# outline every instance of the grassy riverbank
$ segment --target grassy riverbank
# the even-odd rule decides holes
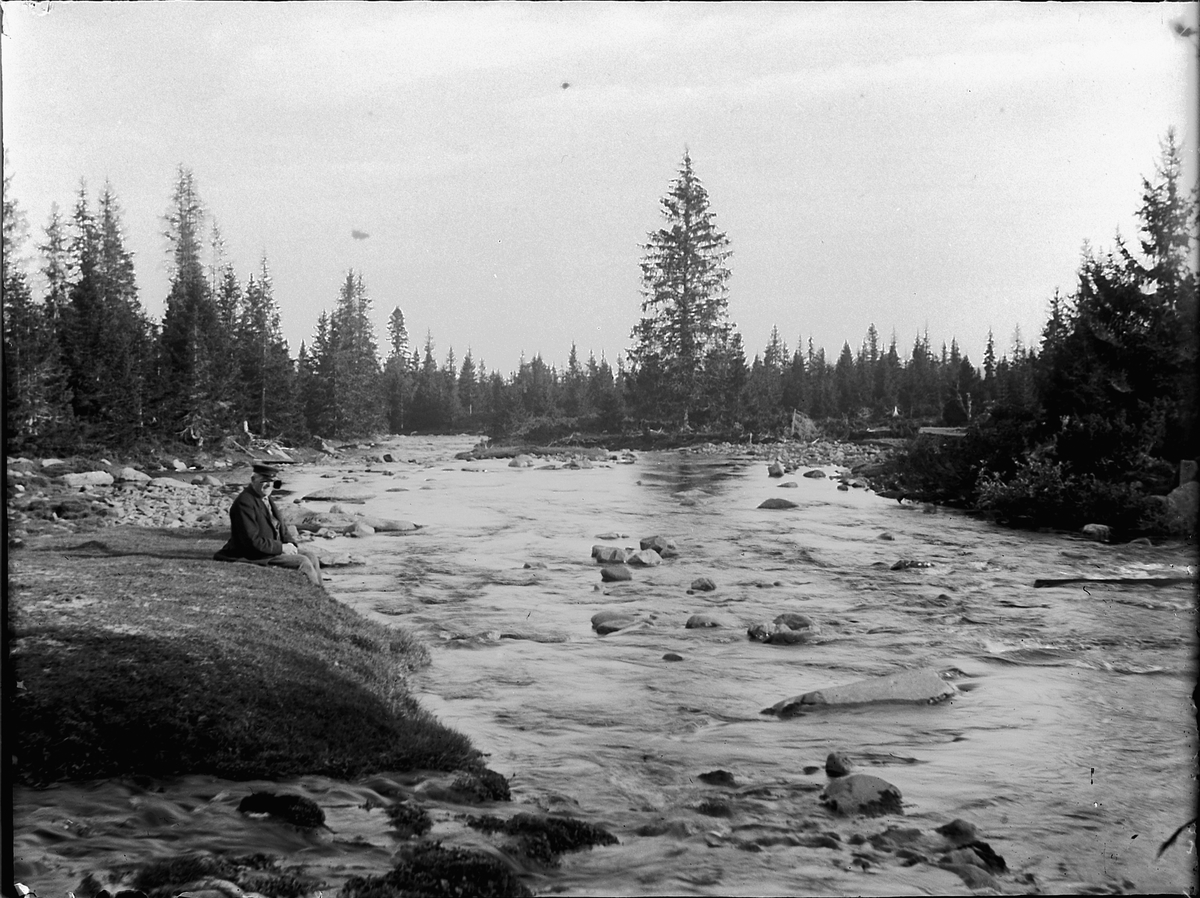
[[[426,649],[403,632],[369,622],[315,588],[294,572],[210,561],[219,541],[196,532],[115,527],[93,533],[34,538],[9,555],[9,628],[13,763],[16,780],[33,784],[128,775],[159,777],[201,772],[233,779],[288,777],[311,773],[347,778],[378,770],[482,770],[482,758],[463,735],[444,726],[417,705],[405,686],[406,673],[429,663]]]

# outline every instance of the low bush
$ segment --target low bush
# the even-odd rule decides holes
[[[1043,454],[1034,453],[1007,479],[986,471],[981,472],[977,486],[978,507],[1004,523],[1026,527],[1047,527],[1076,530],[1090,523],[1106,524],[1120,538],[1130,538],[1143,534],[1158,534],[1166,531],[1165,506],[1160,498],[1147,495],[1134,484],[1102,481],[1091,475],[1074,476],[1063,462],[1052,461]]]

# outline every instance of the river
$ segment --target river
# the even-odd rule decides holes
[[[307,465],[288,483],[297,496],[338,478],[375,490],[362,511],[423,524],[414,534],[366,536],[350,546],[370,563],[331,571],[330,593],[367,616],[417,632],[430,644],[434,662],[412,680],[421,703],[488,753],[488,766],[509,778],[517,805],[579,816],[613,831],[621,844],[567,855],[560,868],[530,876],[537,892],[567,894],[957,894],[966,886],[950,871],[853,850],[848,838],[898,825],[930,830],[960,817],[1008,863],[999,885],[1006,892],[1179,892],[1195,886],[1197,866],[1194,826],[1158,858],[1162,842],[1195,813],[1197,628],[1195,586],[1079,583],[1035,589],[1037,578],[1175,577],[1196,571],[1189,546],[1102,545],[1069,535],[1010,531],[957,512],[889,501],[861,489],[839,491],[833,478],[768,478],[765,460],[685,452],[641,453],[634,464],[598,464],[583,470],[509,467],[507,460],[455,461],[470,438],[409,438],[382,445],[395,463]],[[341,784],[313,776],[289,785],[323,804],[333,833],[319,836],[255,829],[232,810],[249,785],[193,776],[165,784],[97,783],[15,794],[17,867],[42,898],[64,896],[86,870],[130,856],[150,857],[191,848],[282,854],[322,870],[332,884],[353,873],[384,871],[396,846],[371,798],[421,788],[402,776]],[[869,706],[779,719],[761,710],[799,693],[917,667],[943,670],[961,689],[953,700],[936,706]],[[834,749],[898,787],[905,817],[847,820],[813,806]],[[679,555],[654,568],[635,568],[631,583],[602,584],[592,545],[632,546],[654,534],[674,539]],[[808,644],[778,647],[748,640],[745,627],[789,611],[815,618],[820,636]],[[591,616],[610,608],[628,610],[639,623],[604,637],[592,631]],[[830,848],[797,845],[793,834],[835,832],[844,843]],[[728,628],[686,630],[687,618],[703,611],[731,621]],[[720,770],[733,775],[732,785],[710,786],[699,774]],[[789,498],[799,507],[766,511],[757,506],[772,496]],[[692,580],[707,576],[717,589],[690,591]],[[890,570],[902,558],[932,566]]]

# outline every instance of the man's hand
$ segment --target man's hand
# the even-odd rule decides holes
[[[291,543],[282,543],[282,554],[289,555],[293,555],[298,553],[298,549],[297,546]]]

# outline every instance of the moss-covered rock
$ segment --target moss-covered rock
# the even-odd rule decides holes
[[[113,527],[98,541],[72,537],[36,540],[11,559],[9,584],[11,665],[17,687],[12,702],[14,773],[30,784],[137,774],[156,777],[203,773],[234,779],[279,778],[315,773],[347,778],[383,769],[483,770],[480,756],[463,735],[440,724],[407,693],[406,673],[429,662],[427,650],[405,633],[367,620],[289,571],[211,562],[215,540],[186,532]]]
[[[533,893],[514,872],[495,857],[476,850],[443,847],[439,842],[417,844],[388,874],[372,877],[353,877],[344,884],[341,893],[342,898],[408,898],[419,895],[425,898],[530,898]]]

